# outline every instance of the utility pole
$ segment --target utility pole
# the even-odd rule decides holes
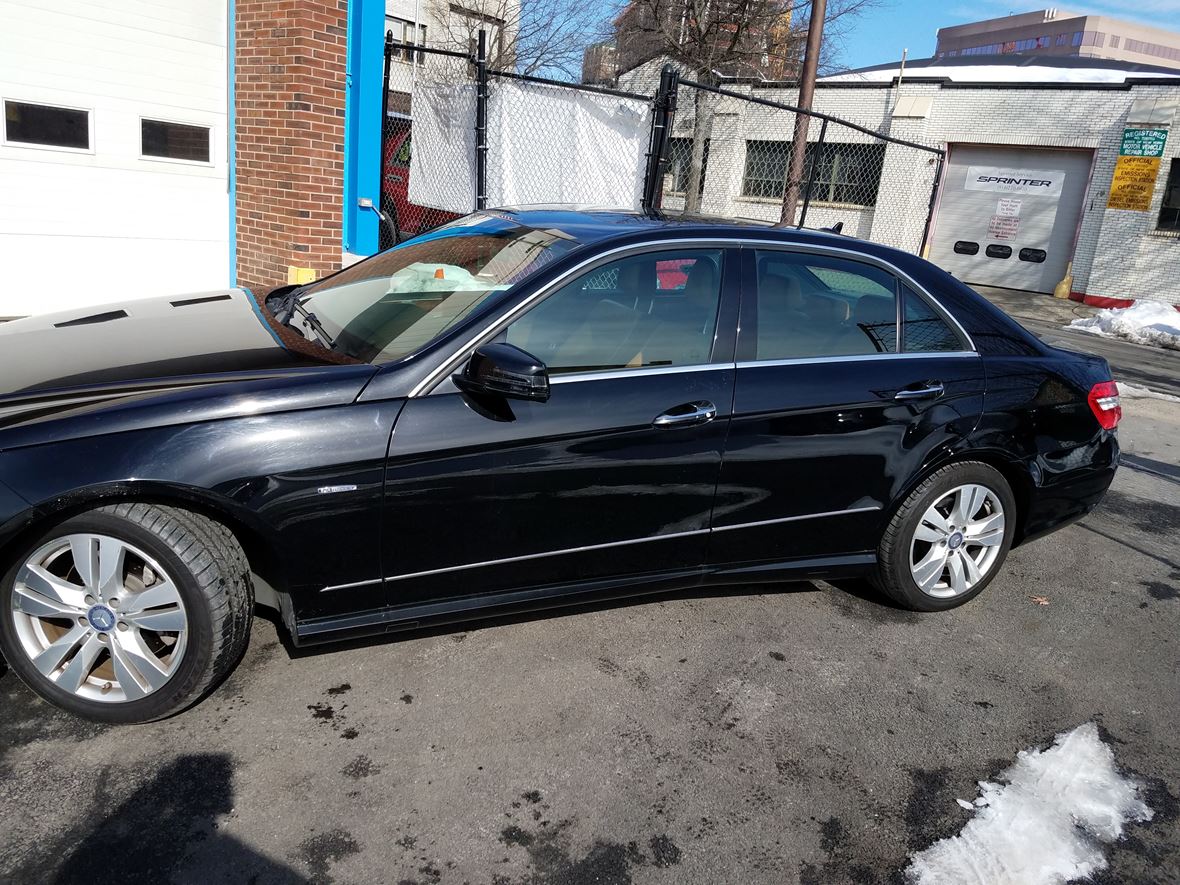
[[[779,225],[785,227],[794,224],[805,162],[805,154],[810,118],[808,114],[796,113],[793,141]],[[811,9],[797,104],[801,110],[811,110],[826,10],[826,0],[811,0]]]

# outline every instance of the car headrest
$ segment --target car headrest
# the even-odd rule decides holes
[[[800,284],[795,278],[785,275],[771,272],[763,275],[760,280],[759,291],[763,303],[779,307],[784,307],[796,310],[802,310],[803,298]]]
[[[707,304],[711,306],[716,300],[718,290],[716,269],[712,261],[703,257],[696,260],[689,271],[684,290],[685,298],[691,302],[698,304]]]

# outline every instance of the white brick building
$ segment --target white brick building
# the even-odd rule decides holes
[[[817,89],[814,110],[860,124],[881,134],[947,150],[929,234],[922,240],[938,157],[831,124],[824,140],[870,168],[874,178],[871,198],[846,197],[855,191],[828,189],[845,203],[812,198],[805,224],[816,228],[842,219],[846,233],[924,253],[968,282],[1050,292],[1072,267],[1071,296],[1100,304],[1146,298],[1180,304],[1180,131],[1180,78],[1176,72],[1116,61],[1011,57],[911,61],[899,83],[897,66],[883,66],[824,78]],[[784,162],[794,114],[724,96],[713,99],[701,210],[733,217],[778,218],[781,188],[764,196],[752,184],[758,152],[777,142]],[[1108,209],[1108,200],[1125,130],[1145,130],[1154,152],[1164,140],[1154,180],[1141,174],[1136,209]],[[797,91],[768,84],[726,84],[729,89],[792,106]],[[652,92],[661,63],[658,59],[620,77],[621,88]],[[688,141],[693,131],[693,91],[682,88],[673,136]],[[674,175],[664,205],[676,208],[680,199]],[[821,122],[811,121],[809,141],[817,140]]]

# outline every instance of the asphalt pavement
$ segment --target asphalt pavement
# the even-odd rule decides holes
[[[896,883],[913,852],[956,832],[971,818],[955,801],[974,799],[978,780],[996,777],[1025,748],[1047,745],[1056,733],[1095,720],[1121,768],[1139,779],[1155,816],[1106,851],[1111,863],[1097,883],[1180,882],[1180,480],[1124,468],[1102,507],[1079,524],[1013,552],[1001,577],[976,601],[946,614],[917,615],[890,607],[861,583],[745,587],[512,619],[370,643],[295,653],[269,620],[257,620],[246,657],[227,682],[196,708],[159,724],[114,728],[89,724],[52,710],[7,673],[0,685],[0,882],[27,883],[545,883]],[[1180,403],[1129,399],[1121,437],[1133,454],[1173,468],[1180,464]]]

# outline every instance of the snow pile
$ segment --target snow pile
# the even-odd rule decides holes
[[[1147,301],[1139,301],[1128,308],[1103,309],[1090,318],[1073,320],[1066,328],[1107,337],[1123,338],[1136,343],[1180,350],[1180,313],[1172,305]]]
[[[1125,822],[1150,820],[1154,812],[1138,797],[1138,785],[1117,772],[1112,751],[1100,738],[1093,722],[1058,735],[1051,749],[1021,751],[1014,765],[1000,776],[1007,784],[981,782],[976,815],[957,836],[942,840],[913,856],[906,875],[912,885],[1057,885],[1092,875],[1108,866],[1101,845],[1121,838]]]

